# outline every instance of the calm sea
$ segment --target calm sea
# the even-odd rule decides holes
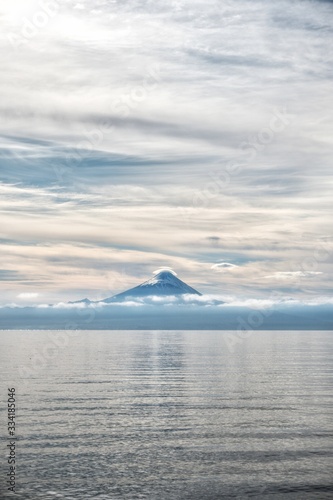
[[[1,332],[0,336],[1,390],[1,499],[13,498],[6,493],[7,453],[7,388],[15,388],[17,417],[16,470],[16,499],[32,500],[149,499],[153,500],[253,498],[292,499],[333,499],[333,332],[257,332],[244,339],[231,332],[157,331],[23,332]]]

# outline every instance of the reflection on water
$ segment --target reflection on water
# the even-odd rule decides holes
[[[3,347],[0,357],[3,395],[9,387],[16,386],[18,407],[17,490],[19,499],[162,499],[285,498],[333,498],[332,463],[332,418],[333,332],[258,332],[236,346],[233,353],[228,350],[224,332],[82,332],[71,340],[67,347],[56,350],[45,368],[41,365],[23,380],[18,374],[19,367],[27,367],[48,342],[48,332],[0,332],[0,340]],[[1,470],[1,499],[10,498],[5,491],[6,464]],[[1,428],[6,430],[6,412],[1,406]],[[8,441],[6,435],[2,442],[2,457]]]

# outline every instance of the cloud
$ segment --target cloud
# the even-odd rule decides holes
[[[105,302],[101,301],[93,302],[77,302],[73,303],[61,302],[53,304],[39,304],[34,307],[44,309],[71,309],[69,310],[95,309],[121,307],[159,306],[167,306],[171,305],[178,306],[211,306],[222,305],[224,302],[223,298],[215,295],[204,295],[200,296],[196,295],[186,294],[182,296],[159,296],[133,297],[128,297],[128,299],[123,301]],[[17,308],[26,307],[14,303],[5,305],[3,307]],[[20,294],[21,296],[26,294]]]
[[[51,305],[43,304],[38,306],[41,307],[48,307],[56,309],[84,309],[86,308],[86,304],[84,303],[76,303],[74,304],[61,302],[56,304]]]
[[[21,293],[17,295],[17,298],[27,300],[34,299],[38,297],[39,295],[39,293],[31,293],[27,292],[25,293]]]
[[[177,274],[172,268],[168,267],[162,267],[158,269],[153,272],[154,276],[155,275],[164,271],[167,271],[175,276],[177,276]]]
[[[269,309],[278,305],[282,303],[287,303],[287,301],[280,300],[266,299],[241,299],[233,298],[224,304],[224,307],[242,307],[259,310],[264,309]]]
[[[262,297],[277,289],[298,299],[308,294],[293,282],[298,278],[308,279],[307,288],[313,295],[331,294],[333,244],[323,237],[331,232],[331,153],[332,149],[331,74],[330,50],[333,36],[328,20],[333,16],[331,2],[294,1],[269,2],[248,0],[177,2],[119,2],[64,0],[55,15],[50,16],[44,27],[35,26],[41,6],[35,0],[1,3],[0,10],[2,29],[0,48],[2,65],[0,117],[0,238],[1,280],[5,286],[0,302],[14,302],[18,294],[41,288],[46,302],[54,303],[120,292],[149,278],[153,270],[164,264],[176,270],[180,278],[204,293]],[[315,258],[317,274],[285,275],[283,269],[307,269],[306,262]],[[24,31],[24,18],[32,23],[32,36]]]
[[[292,310],[299,307],[312,307],[329,306],[333,305],[333,297],[327,296],[320,296],[301,300],[286,296],[270,296],[267,298],[252,298],[254,299],[208,294],[200,296],[195,295],[173,296],[164,297],[158,296],[151,296],[139,298],[129,298],[125,301],[108,303],[102,301],[91,303],[69,303],[61,302],[53,304],[42,303],[28,308],[32,311],[47,310],[52,318],[52,310],[63,310],[80,311],[84,310],[91,311],[89,314],[93,314],[92,311],[98,312],[99,310],[108,311],[112,314],[112,310],[119,308],[149,308],[152,312],[155,308],[168,307],[172,307],[180,310],[190,308],[197,309],[202,307],[214,310],[225,309],[225,310],[241,308],[255,310],[278,309],[285,309]],[[0,309],[24,309],[27,307],[16,303],[11,303],[0,305]]]
[[[221,238],[216,236],[209,236],[205,238],[207,239],[207,240],[214,245],[218,245],[219,241],[220,243]]]
[[[7,269],[0,269],[0,281],[9,281],[7,282],[21,281],[25,279],[24,275],[19,272],[19,271]]]
[[[220,262],[222,263],[218,263],[211,266],[211,270],[212,269],[219,271],[229,271],[234,269],[240,266],[230,263],[224,262]]]
[[[302,271],[296,271],[294,272],[277,272],[272,275],[266,276],[264,277],[267,278],[274,278],[280,280],[293,280],[299,278],[310,278],[324,274],[322,272]]]
[[[124,305],[149,306],[168,306],[172,305],[177,306],[213,306],[220,305],[224,302],[221,297],[212,295],[205,295],[199,296],[195,294],[185,294],[181,296],[158,296],[134,297],[128,297],[128,300],[119,302],[107,303],[100,302],[96,304],[98,307],[111,305],[112,306]],[[95,306],[95,304],[90,304],[91,308]]]

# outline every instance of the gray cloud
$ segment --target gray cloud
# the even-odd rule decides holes
[[[232,270],[238,267],[240,267],[236,265],[231,263],[224,262],[220,262],[222,263],[217,263],[211,266],[211,269],[218,270],[218,271],[222,270],[223,271],[228,270]]]
[[[24,276],[19,273],[18,271],[12,270],[0,269],[0,281],[11,281],[9,282],[16,281],[20,281],[24,279]]]

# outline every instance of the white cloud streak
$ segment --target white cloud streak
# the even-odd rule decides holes
[[[18,294],[17,298],[25,300],[36,299],[39,295],[38,293],[26,292],[27,293],[22,293]]]
[[[289,271],[287,272],[277,272],[272,275],[266,276],[264,277],[268,279],[273,278],[275,278],[281,280],[292,280],[300,278],[310,278],[324,274],[322,272],[302,271],[295,271],[293,272]]]

